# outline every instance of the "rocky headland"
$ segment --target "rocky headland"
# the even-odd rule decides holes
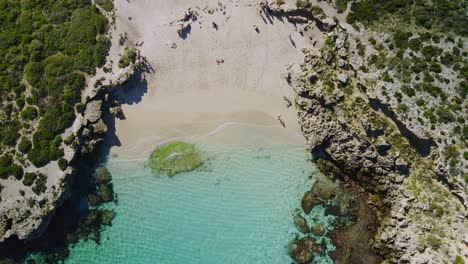
[[[363,44],[358,40],[370,32],[358,33],[348,24],[336,18],[333,26],[324,27],[329,33],[319,54],[313,50],[304,49],[305,59],[299,70],[290,72],[292,86],[297,95],[295,102],[304,135],[307,139],[307,147],[312,153],[318,168],[340,188],[339,197],[349,195],[351,199],[330,198],[324,200],[317,191],[317,182],[310,192],[306,193],[302,202],[302,209],[306,213],[315,205],[325,203],[326,211],[340,219],[344,217],[349,221],[337,221],[335,230],[329,233],[337,248],[332,255],[336,263],[379,263],[384,259],[393,263],[439,263],[467,257],[467,239],[466,182],[451,179],[463,176],[443,170],[441,164],[446,164],[450,161],[444,158],[444,144],[436,144],[433,139],[440,129],[432,133],[414,126],[409,120],[416,120],[418,116],[411,118],[409,110],[402,119],[403,112],[389,106],[389,102],[375,95],[386,92],[377,89],[380,76],[375,73],[366,73],[366,57],[359,51]],[[299,263],[310,263],[312,256],[321,252],[296,241],[291,256]],[[317,17],[310,18],[310,4],[293,11],[283,10],[279,7],[269,7],[274,13],[289,16],[293,14],[300,16],[303,23],[316,23]],[[301,224],[297,227],[302,233],[305,227]]]

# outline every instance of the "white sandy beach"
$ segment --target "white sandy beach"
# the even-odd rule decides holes
[[[127,94],[123,91],[118,96],[130,102],[134,96],[136,101],[122,106],[125,119],[116,121],[116,134],[122,146],[111,149],[112,154],[124,158],[132,158],[140,156],[145,150],[168,139],[208,134],[224,124],[229,123],[257,124],[278,132],[272,140],[278,141],[303,142],[294,107],[287,108],[283,95],[293,101],[293,91],[284,78],[287,66],[293,64],[297,67],[303,59],[302,48],[311,46],[311,40],[300,35],[294,25],[286,21],[262,18],[254,1],[222,1],[222,5],[215,1],[208,1],[118,0],[116,0],[117,30],[114,34],[114,40],[119,33],[127,32],[128,38],[126,45],[131,45],[138,41],[143,42],[140,53],[146,57],[156,72],[147,76],[148,83],[147,87],[136,87]],[[197,13],[197,17],[185,39],[181,38],[177,32],[177,23],[171,23],[183,17],[189,7]],[[241,132],[238,137],[240,143],[249,141],[249,137]],[[284,129],[277,119],[278,115],[282,117],[286,124]],[[216,59],[223,59],[225,63],[217,64]],[[218,29],[213,28],[212,21],[218,25]],[[258,25],[259,33],[255,31],[254,25]],[[209,14],[211,8],[213,13]]]

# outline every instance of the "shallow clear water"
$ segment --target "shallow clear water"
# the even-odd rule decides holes
[[[67,263],[291,263],[286,248],[288,242],[297,232],[293,225],[293,216],[302,196],[311,186],[310,177],[318,172],[307,160],[308,156],[303,146],[295,144],[268,144],[262,143],[245,146],[238,144],[222,144],[214,142],[208,138],[189,139],[204,152],[208,159],[204,167],[194,171],[177,175],[172,178],[154,175],[145,166],[145,160],[136,160],[128,161],[111,158],[107,165],[113,176],[114,187],[118,197],[118,204],[114,207],[117,213],[112,227],[107,227],[103,233],[101,245],[96,245],[93,241],[81,242],[73,247]],[[322,264],[330,261],[325,258],[316,260]],[[315,214],[324,213],[316,209]]]

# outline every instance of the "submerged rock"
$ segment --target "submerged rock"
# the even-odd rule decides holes
[[[309,233],[310,230],[308,224],[307,225],[307,220],[303,217],[301,215],[297,214],[294,218],[294,222],[298,230],[303,233]]]
[[[112,181],[112,176],[107,168],[103,166],[102,166],[96,169],[96,183],[99,184],[105,184],[110,183],[111,179]]]
[[[301,206],[303,210],[306,214],[309,214],[312,208],[317,205],[321,203],[322,202],[318,199],[316,197],[311,191],[307,191],[309,192],[306,192],[302,199],[301,204]]]
[[[149,168],[155,173],[160,173],[165,174],[168,176],[173,176],[179,173],[193,170],[199,167],[203,164],[202,156],[200,152],[195,146],[195,145],[184,142],[171,142],[173,143],[166,144],[156,148],[150,156],[148,163]]]
[[[290,255],[293,259],[295,261],[300,264],[304,264],[311,263],[313,259],[313,254],[311,250],[307,247],[303,240],[294,240],[292,241],[291,241],[288,247],[288,250]]]
[[[317,236],[322,236],[325,232],[324,226],[322,224],[319,224],[315,225],[312,229],[312,233]]]

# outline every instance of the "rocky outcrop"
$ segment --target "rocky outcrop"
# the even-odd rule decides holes
[[[327,213],[349,218],[355,225],[339,224],[340,228],[330,233],[338,249],[333,255],[336,262],[341,263],[360,262],[359,257],[368,254],[368,263],[379,263],[380,257],[366,247],[362,248],[362,254],[354,254],[357,250],[348,251],[357,243],[372,244],[374,249],[383,255],[391,262],[426,263],[432,261],[441,262],[445,259],[451,259],[468,247],[463,242],[464,237],[456,237],[455,233],[466,233],[468,226],[466,222],[466,211],[442,183],[432,179],[435,173],[432,169],[437,156],[421,156],[411,145],[413,139],[402,131],[398,124],[381,109],[371,107],[366,87],[355,77],[357,73],[345,65],[354,64],[361,64],[362,60],[354,58],[350,61],[348,41],[350,37],[343,29],[337,28],[329,37],[320,55],[304,49],[305,59],[300,72],[291,73],[293,87],[297,94],[295,102],[303,133],[307,140],[307,145],[319,167],[328,178],[341,181],[350,178],[360,186],[354,188],[368,191],[364,198],[353,190],[354,199],[343,199],[341,191],[331,192],[322,198],[312,191],[305,194],[302,203],[304,211],[310,211],[314,201],[321,201]],[[371,233],[359,234],[372,211],[363,212],[364,205],[368,203],[380,210],[376,215],[382,224]],[[306,247],[296,241],[295,253],[299,260],[293,257],[297,262],[308,257]],[[454,216],[449,216],[444,208],[433,205],[442,203],[451,207],[450,211]],[[423,175],[432,180],[422,180]],[[438,191],[434,191],[434,185],[439,186]],[[361,237],[367,241],[356,240]],[[450,200],[450,205],[443,201]],[[421,199],[421,195],[427,198]]]
[[[3,242],[9,238],[16,237],[21,240],[30,240],[36,238],[41,235],[48,225],[57,208],[70,196],[69,189],[69,182],[75,175],[75,171],[73,168],[75,158],[79,155],[85,155],[93,152],[98,144],[102,141],[108,129],[102,118],[104,107],[114,107],[114,109],[119,109],[113,102],[108,100],[107,94],[117,87],[127,82],[139,68],[141,64],[137,63],[123,70],[110,81],[108,85],[97,88],[96,95],[88,99],[82,112],[78,114],[71,128],[74,140],[70,143],[72,149],[71,158],[68,163],[71,165],[63,175],[59,179],[57,183],[48,183],[47,187],[44,192],[32,198],[10,199],[1,200],[0,212],[0,242]],[[108,187],[104,186],[100,193],[100,200],[105,201],[113,200],[113,194]],[[120,110],[116,110],[115,113],[120,113]]]

